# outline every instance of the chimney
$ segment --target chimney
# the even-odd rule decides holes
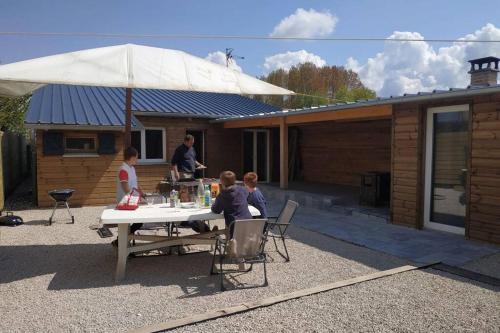
[[[471,86],[480,86],[497,85],[497,74],[499,71],[499,63],[500,59],[496,57],[490,56],[491,57],[486,57],[467,61],[471,64],[471,70],[467,73],[471,74]]]

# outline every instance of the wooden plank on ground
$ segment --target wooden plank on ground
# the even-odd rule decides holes
[[[409,265],[402,266],[392,269],[377,272],[349,279],[328,284],[305,289],[298,290],[290,293],[274,296],[251,302],[243,303],[238,305],[212,311],[188,317],[178,319],[163,323],[156,324],[131,330],[130,333],[151,333],[169,330],[222,317],[276,304],[287,301],[328,291],[344,287],[393,275],[418,269],[426,268],[438,263],[431,264]]]

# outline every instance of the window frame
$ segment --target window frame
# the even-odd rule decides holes
[[[68,156],[75,155],[98,155],[98,137],[96,133],[63,133],[63,147],[64,153],[62,154]],[[93,139],[94,143],[94,149],[90,150],[74,149],[67,149],[67,139]]]
[[[134,130],[131,132],[140,132],[141,152],[141,158],[138,158],[137,162],[146,164],[149,163],[165,163],[166,161],[166,129],[162,127],[145,127],[139,130]],[[147,159],[146,156],[146,130],[161,130],[162,132],[162,147],[163,155],[161,159]]]

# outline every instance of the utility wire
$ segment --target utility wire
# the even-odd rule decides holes
[[[322,37],[276,36],[240,35],[209,35],[187,34],[139,34],[117,33],[104,33],[82,32],[28,32],[0,31],[0,36],[15,36],[38,37],[89,37],[112,38],[137,38],[160,39],[215,39],[238,40],[274,40],[311,41],[348,42],[417,42],[440,43],[500,43],[500,40],[470,39],[436,39],[392,38],[344,37]]]

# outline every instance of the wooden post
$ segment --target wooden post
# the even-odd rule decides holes
[[[127,148],[131,145],[131,119],[132,97],[132,88],[126,88],[126,93],[125,114],[125,132],[124,143],[124,147]]]
[[[289,170],[288,163],[288,126],[286,122],[286,117],[282,117],[280,120],[280,189],[288,189],[288,168]]]

